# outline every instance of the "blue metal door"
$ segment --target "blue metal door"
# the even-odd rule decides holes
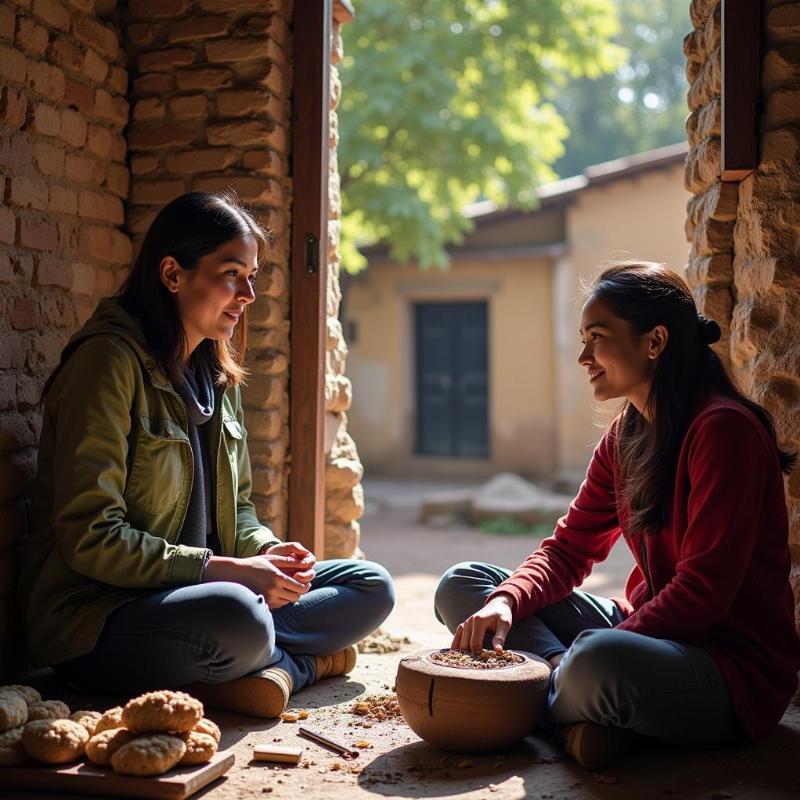
[[[425,455],[475,457],[488,457],[488,377],[487,304],[483,302],[465,303],[418,303],[415,310],[416,338],[416,377],[417,421],[416,452]]]

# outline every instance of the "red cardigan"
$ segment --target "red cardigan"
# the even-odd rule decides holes
[[[794,621],[794,600],[789,582],[788,522],[783,480],[776,449],[757,417],[739,403],[720,396],[711,396],[699,403],[691,419],[678,458],[672,511],[669,521],[657,535],[624,535],[637,563],[626,582],[626,600],[617,600],[628,617],[616,628],[662,639],[670,639],[702,646],[712,655],[726,680],[740,720],[751,739],[761,738],[779,722],[797,685],[800,662],[800,643]],[[514,619],[521,619],[568,596],[590,573],[594,564],[603,561],[626,527],[626,512],[618,501],[621,490],[611,429],[597,445],[580,491],[550,537],[489,597],[505,592],[514,598]]]

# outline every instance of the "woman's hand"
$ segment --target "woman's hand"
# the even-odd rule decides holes
[[[229,581],[238,583],[264,596],[270,609],[277,609],[289,603],[295,602],[310,588],[310,581],[304,583],[289,573],[296,566],[296,560],[287,556],[275,555],[254,555],[248,558],[236,558],[217,556],[211,556],[205,572],[203,581]]]
[[[481,652],[487,632],[493,631],[492,648],[497,651],[502,650],[512,624],[512,598],[507,595],[499,595],[457,627],[451,646],[452,649],[460,649],[467,650],[477,653]]]
[[[281,571],[298,581],[305,584],[310,584],[315,575],[314,567],[316,563],[316,558],[314,554],[298,542],[291,541],[274,545],[266,549],[265,553],[268,557],[279,556],[291,559],[288,563],[282,559],[277,565]]]

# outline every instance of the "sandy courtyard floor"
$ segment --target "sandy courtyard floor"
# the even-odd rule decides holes
[[[390,695],[400,656],[420,648],[444,646],[449,642],[445,629],[433,619],[431,600],[440,573],[455,561],[478,559],[514,567],[536,545],[526,536],[495,536],[460,527],[434,529],[417,525],[415,503],[401,491],[382,495],[378,484],[363,523],[363,546],[369,557],[386,565],[395,576],[398,604],[383,630],[411,639],[399,653],[362,655],[350,678],[328,680],[295,696],[290,708],[309,712],[305,725],[352,746],[361,740],[369,745],[351,762],[297,736],[297,723],[277,721],[263,722],[210,709],[208,713],[223,729],[222,748],[234,751],[236,763],[225,777],[194,796],[217,800],[272,798],[276,800],[368,798],[439,798],[517,800],[521,798],[587,800],[591,798],[690,800],[732,798],[739,800],[797,800],[800,796],[800,707],[790,707],[776,735],[755,746],[726,751],[697,752],[653,743],[598,773],[587,772],[563,756],[554,742],[534,735],[513,751],[497,755],[467,757],[438,751],[419,740],[401,720],[376,721],[368,728],[351,711],[355,699],[368,695]],[[624,549],[616,549],[606,564],[586,583],[587,590],[610,595],[620,593],[631,561]],[[275,766],[251,760],[255,744],[274,743],[304,747],[303,758],[299,766]],[[81,703],[103,709],[114,704],[113,698],[80,698]],[[40,793],[0,792],[0,798],[42,798]],[[66,798],[80,795],[48,795]]]

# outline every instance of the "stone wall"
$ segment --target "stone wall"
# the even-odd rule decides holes
[[[282,537],[286,530],[288,474],[285,468],[288,434],[289,302],[287,272],[289,258],[291,189],[289,156],[292,76],[291,2],[264,2],[260,0],[130,0],[126,27],[131,68],[132,114],[127,136],[130,151],[131,183],[127,222],[136,246],[161,206],[186,191],[218,191],[232,187],[272,233],[273,241],[268,261],[257,283],[257,300],[249,309],[249,342],[247,362],[251,372],[244,395],[250,452],[253,466],[253,495],[261,520]]]
[[[39,396],[68,336],[91,312],[98,299],[116,288],[131,257],[131,242],[119,228],[124,220],[123,202],[129,190],[125,140],[121,134],[128,120],[127,73],[115,22],[98,18],[93,0],[1,0],[0,5],[0,247],[0,673],[18,648],[4,646],[13,615],[9,594],[16,570],[17,544],[25,529],[24,493],[35,468],[35,450],[41,423]]]
[[[354,441],[347,431],[347,412],[352,402],[352,385],[344,374],[347,349],[338,315],[341,294],[339,282],[339,223],[341,208],[337,160],[338,128],[336,110],[341,93],[341,86],[336,65],[341,61],[343,53],[341,26],[353,18],[348,5],[337,1],[335,5],[332,41],[330,92],[330,156],[329,189],[327,327],[326,380],[325,392],[326,410],[326,457],[325,558],[349,557],[359,553],[359,520],[364,510],[363,490],[360,482],[363,472]]]
[[[686,38],[687,72],[691,87],[689,93],[690,116],[687,125],[691,151],[687,161],[687,186],[694,195],[689,204],[687,229],[692,242],[689,277],[703,312],[720,322],[725,335],[720,347],[744,391],[773,414],[782,446],[797,450],[800,444],[800,270],[798,230],[800,226],[800,49],[800,3],[770,0],[762,2],[762,63],[759,129],[759,162],[756,171],[738,184],[720,184],[720,5],[713,0],[693,0],[690,13],[695,31]],[[792,581],[797,601],[797,619],[800,626],[800,469],[795,469],[786,482],[792,558]]]

